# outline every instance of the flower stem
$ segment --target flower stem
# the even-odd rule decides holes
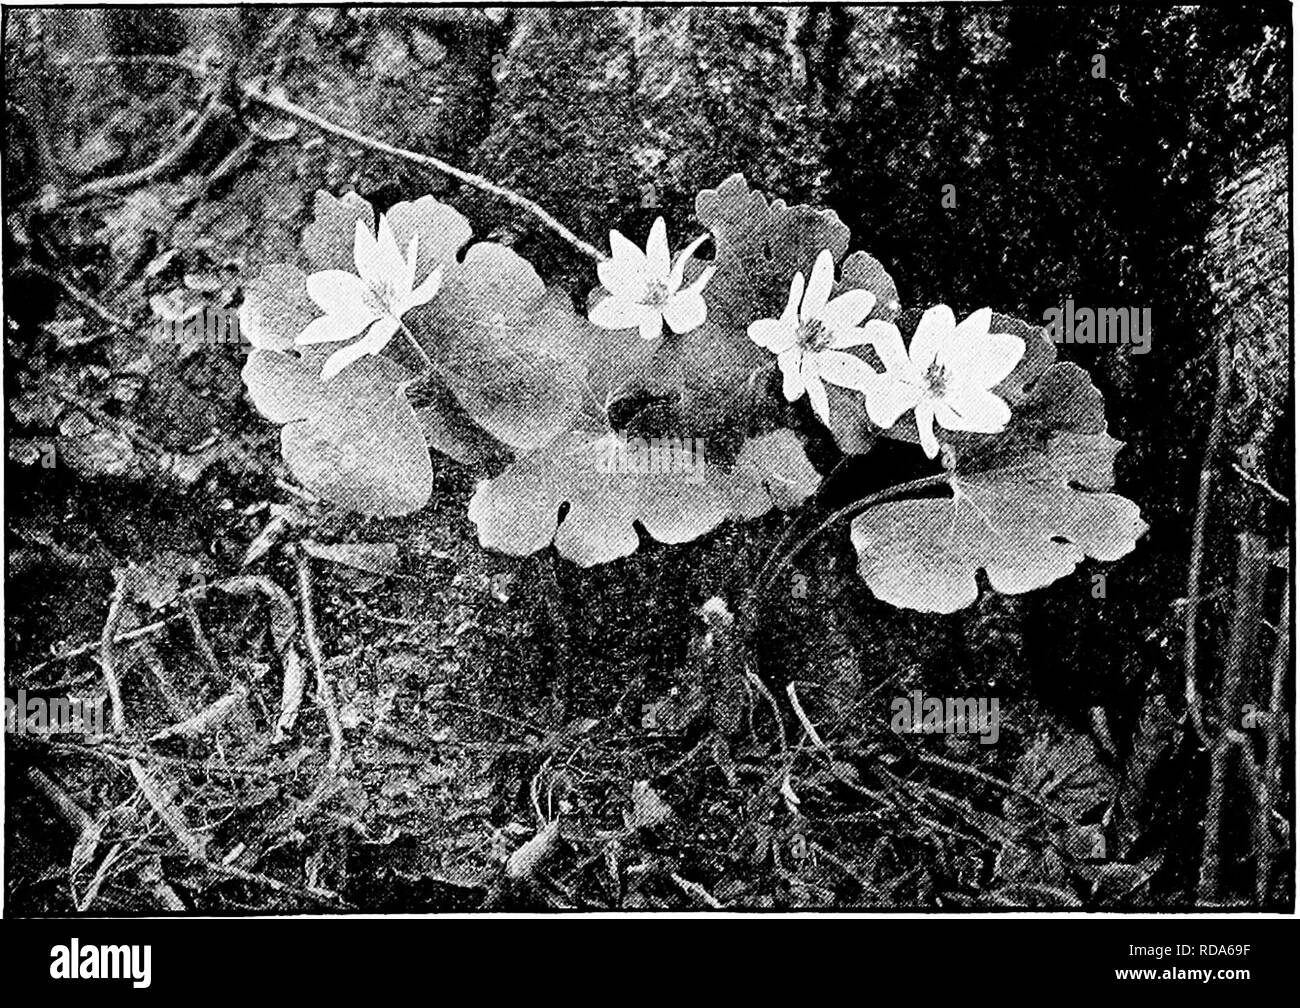
[[[415,378],[411,380],[410,384],[415,384],[438,372],[436,365],[405,323],[400,323],[400,330],[405,336],[410,345],[422,362],[424,371]]]
[[[892,497],[910,493],[949,482],[950,474],[945,472],[889,487],[859,499],[832,513],[824,519],[811,531],[798,540],[794,546],[781,555],[781,543],[778,544],[761,570],[749,597],[751,601],[765,591],[811,541],[824,531],[844,518],[855,516],[865,510]]]

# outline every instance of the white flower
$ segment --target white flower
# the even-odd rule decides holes
[[[327,314],[314,320],[295,338],[295,345],[303,346],[350,340],[363,333],[361,338],[332,354],[322,367],[321,380],[328,380],[365,355],[378,355],[402,326],[401,317],[408,311],[431,300],[440,288],[441,271],[435,268],[418,286],[414,286],[419,236],[413,236],[404,258],[386,216],[380,215],[377,238],[360,220],[356,224],[354,246],[355,274],[342,270],[328,270],[312,274],[307,280],[308,295]]]
[[[834,281],[834,258],[827,249],[818,255],[805,291],[803,273],[797,272],[792,279],[787,305],[780,319],[760,319],[749,325],[748,334],[755,343],[777,355],[777,363],[782,373],[784,397],[792,403],[807,393],[813,410],[823,424],[830,426],[829,402],[823,381],[862,392],[879,375],[863,359],[843,351],[874,342],[880,323],[859,327],[876,303],[876,295],[866,290],[850,290],[828,301]]]
[[[958,325],[950,308],[941,305],[926,310],[906,351],[897,328],[892,326],[874,345],[887,371],[876,377],[865,392],[867,412],[874,424],[885,429],[892,426],[904,412],[913,408],[921,444],[930,459],[938,455],[939,445],[933,429],[934,421],[951,430],[990,433],[1002,432],[1012,413],[1006,402],[990,390],[1010,374],[1026,351],[1022,338],[1008,333],[990,333],[991,309],[978,310]]]
[[[661,335],[664,321],[677,334],[687,333],[703,324],[707,313],[702,293],[716,269],[708,266],[689,287],[682,289],[685,268],[692,255],[708,236],[700,236],[671,262],[664,221],[661,216],[652,227],[645,252],[615,229],[610,232],[611,258],[598,264],[597,271],[602,285],[610,294],[591,307],[589,318],[594,325],[611,330],[638,328],[643,339],[654,339]]]

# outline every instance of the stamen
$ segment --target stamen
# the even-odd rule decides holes
[[[798,331],[798,341],[800,346],[807,350],[816,352],[827,349],[832,344],[833,334],[831,328],[821,321],[816,319],[812,319],[800,324]]]

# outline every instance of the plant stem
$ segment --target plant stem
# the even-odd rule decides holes
[[[1202,456],[1187,581],[1186,601],[1184,611],[1184,641],[1183,654],[1185,699],[1189,719],[1202,746],[1210,747],[1211,743],[1204,721],[1197,672],[1197,636],[1198,608],[1194,601],[1201,596],[1200,578],[1203,561],[1211,489],[1214,481],[1214,466],[1222,444],[1231,376],[1231,352],[1226,338],[1221,335],[1218,341],[1216,361],[1216,386],[1209,432]]]
[[[325,132],[353,143],[434,170],[519,207],[535,217],[580,252],[598,262],[606,260],[607,256],[572,232],[534,201],[479,175],[456,167],[436,157],[392,145],[332,122],[284,98],[271,94],[251,84],[241,86],[242,93],[250,100],[273,109]]]
[[[751,600],[769,587],[781,572],[810,542],[824,531],[844,518],[853,516],[892,497],[936,486],[949,481],[951,475],[947,472],[892,486],[862,498],[832,513],[802,538],[778,562],[776,549],[762,569],[750,595]]]

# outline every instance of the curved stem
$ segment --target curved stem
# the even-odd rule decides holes
[[[895,485],[862,498],[832,513],[801,539],[776,562],[776,551],[761,572],[750,595],[751,600],[767,589],[781,572],[811,541],[832,525],[847,517],[851,517],[892,497],[939,485],[950,481],[950,474],[947,472]]]
[[[456,167],[436,157],[392,145],[334,123],[286,99],[269,93],[251,84],[242,85],[241,91],[247,98],[328,133],[364,147],[429,168],[518,206],[532,215],[583,254],[599,262],[608,258],[605,254],[576,235],[535,202],[509,189],[492,182],[481,176]]]

